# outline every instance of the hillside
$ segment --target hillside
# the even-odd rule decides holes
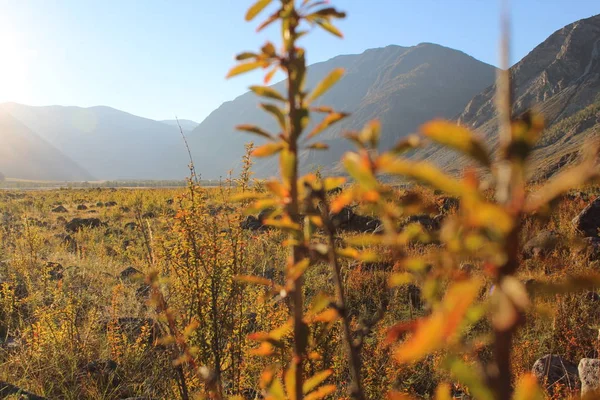
[[[547,127],[534,156],[536,168],[532,173],[534,179],[546,178],[577,159],[578,151],[587,138],[598,137],[600,126],[600,15],[574,22],[555,32],[510,69],[511,76],[514,86],[514,100],[513,115],[519,115],[533,106],[544,115]],[[461,124],[477,130],[491,145],[495,147],[497,132],[497,122],[495,117],[494,98],[496,86],[492,85],[473,98],[456,119]],[[439,164],[456,172],[464,164],[458,163],[455,154],[440,149],[419,154],[424,158],[428,157]]]
[[[0,105],[4,111],[9,113],[29,129],[100,179],[181,179],[186,176],[188,160],[178,128],[156,121],[140,117],[108,107],[101,106],[88,108],[55,106],[41,107],[28,106],[14,103],[8,103]]]
[[[191,131],[196,128],[199,124],[200,123],[195,122],[195,121],[183,119],[178,119],[180,120],[165,120],[159,121],[170,126],[174,126],[178,128],[179,128],[180,125],[181,127],[184,131]]]
[[[91,174],[75,162],[46,141],[41,138],[7,112],[0,107],[0,172],[5,176],[10,178],[29,179],[85,181],[93,179]]]
[[[344,55],[310,66],[307,81],[307,88],[312,87],[332,69],[342,67],[346,69],[346,75],[337,85],[320,99],[320,103],[330,105],[341,111],[352,112],[352,116],[346,121],[325,132],[320,138],[330,143],[330,152],[304,152],[302,156],[305,169],[317,165],[332,167],[349,147],[347,141],[340,139],[342,131],[360,129],[369,119],[378,118],[383,122],[382,146],[389,146],[405,135],[413,132],[422,123],[434,117],[451,118],[461,111],[471,97],[493,83],[495,68],[458,51],[433,44],[423,43],[412,47],[389,46],[384,48],[370,49],[359,55]],[[217,177],[238,164],[244,150],[244,143],[257,138],[234,130],[235,125],[243,123],[257,124],[271,131],[275,131],[275,124],[272,119],[258,108],[258,98],[252,93],[247,93],[232,101],[225,103],[206,118],[188,137],[194,154],[197,168],[204,178]],[[268,161],[255,167],[259,176],[271,175],[275,169],[274,161]],[[285,83],[281,82],[273,86],[281,90]]]

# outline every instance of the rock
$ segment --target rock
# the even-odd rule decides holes
[[[137,229],[138,228],[138,224],[135,222],[129,222],[124,225],[124,229],[127,229],[133,231]]]
[[[355,214],[351,207],[344,207],[340,212],[330,215],[331,221],[335,228],[345,231],[367,233],[372,233],[376,231],[382,231],[378,229],[382,224],[380,220],[371,217]]]
[[[109,359],[102,359],[90,362],[81,368],[80,374],[89,376],[94,378],[99,386],[104,387],[109,387],[114,388],[120,385],[120,381],[121,381],[117,371],[118,367],[117,363],[113,360]]]
[[[393,263],[385,262],[365,262],[358,261],[351,263],[349,267],[352,269],[360,268],[364,271],[391,271],[393,267]]]
[[[523,256],[526,258],[532,258],[543,257],[549,255],[557,246],[560,241],[560,235],[553,231],[542,231],[534,237],[528,240],[523,247]]]
[[[67,251],[71,252],[72,253],[76,253],[78,248],[78,246],[76,240],[70,235],[65,235],[63,239],[61,244],[66,247]]]
[[[117,205],[117,202],[113,201],[111,201],[104,203],[104,206],[107,207],[113,207]]]
[[[60,213],[67,213],[68,211],[64,206],[60,205],[51,210],[53,211],[51,212]]]
[[[256,231],[257,230],[262,230],[266,228],[257,218],[251,215],[245,218],[241,223],[240,226],[243,229]]]
[[[46,262],[46,268],[48,271],[48,276],[49,274],[51,280],[60,280],[63,278],[64,270],[63,266],[59,263],[48,261],[50,262]]]
[[[77,210],[86,210],[89,208],[86,205],[82,204],[81,204],[77,206]]]
[[[104,203],[102,202],[97,202],[96,205],[96,207],[104,207]]]
[[[64,226],[69,232],[76,232],[81,230],[84,228],[96,228],[102,225],[101,221],[97,218],[74,218]]]
[[[264,221],[271,216],[271,214],[275,211],[271,208],[269,208],[261,210],[257,217],[258,221],[262,224],[260,225],[264,225]]]
[[[584,255],[588,261],[596,261],[600,260],[600,238],[588,237],[584,239],[586,245],[583,250]]]
[[[587,291],[589,292],[586,292],[584,297],[586,301],[593,303],[596,303],[600,301],[600,296],[597,292],[591,291]]]
[[[577,390],[580,386],[579,376],[577,366],[573,363],[557,355],[552,355],[548,354],[536,361],[532,368],[532,372],[536,377],[540,385],[543,386],[550,395],[554,394],[557,384],[572,391]]]
[[[121,245],[121,249],[124,251],[125,251],[130,247],[135,245],[135,241],[131,239],[124,239]]]
[[[145,332],[148,336],[148,344],[151,345],[160,337],[160,327],[152,319],[135,317],[120,317],[114,321],[110,321],[103,325],[103,329],[106,333],[110,326],[114,329],[118,329],[119,332],[126,335],[129,341],[134,342]]]
[[[436,203],[440,212],[440,213],[445,214],[458,209],[459,207],[459,200],[458,198],[450,197],[443,197],[439,199],[438,199]]]
[[[46,398],[42,397],[26,391],[14,385],[1,381],[0,382],[0,398],[5,399],[3,398],[8,398],[14,396],[19,396],[14,399],[31,400],[46,400]]]
[[[136,297],[139,301],[144,302],[150,298],[151,290],[151,286],[145,283],[141,285],[136,289]]]
[[[600,395],[600,359],[584,358],[580,360],[578,368],[579,377],[581,381],[581,397],[591,399],[598,398]]]
[[[421,225],[426,231],[435,231],[439,230],[440,226],[440,222],[441,218],[435,217],[433,218],[428,215],[424,214],[420,214],[418,215],[412,215],[407,218],[402,222],[401,226],[405,226],[407,225],[416,223]]]
[[[172,199],[167,199],[166,202],[167,205],[172,205],[174,204],[174,200]]]
[[[586,237],[599,237],[598,233],[600,228],[600,197],[598,197],[587,206],[586,206],[582,212],[572,220],[572,222],[576,230],[578,231]]]
[[[143,273],[137,269],[132,266],[129,267],[120,272],[119,277],[120,280],[129,282],[138,278],[139,278],[143,277]]]
[[[153,219],[151,218],[156,218],[156,213],[155,213],[151,211],[144,213],[142,216],[142,218]]]

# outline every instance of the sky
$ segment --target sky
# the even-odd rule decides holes
[[[10,101],[32,105],[72,105],[84,107],[104,105],[156,120],[179,118],[201,121],[222,103],[231,100],[245,92],[248,86],[263,81],[259,72],[226,81],[225,74],[234,64],[234,55],[242,51],[258,49],[266,40],[276,40],[279,31],[272,29],[256,34],[257,21],[246,23],[243,15],[253,0],[0,0],[0,103]],[[343,41],[316,30],[302,40],[309,63],[324,61],[340,54],[357,54],[369,48],[391,45],[411,46],[424,42],[432,42],[460,50],[486,63],[498,65],[498,45],[500,29],[500,0],[334,0],[330,2],[349,16],[338,24],[345,36]],[[572,22],[600,13],[599,0],[513,0],[509,3],[511,19],[511,62],[515,63],[555,31]]]

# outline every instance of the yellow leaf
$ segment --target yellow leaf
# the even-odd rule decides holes
[[[451,392],[451,388],[449,384],[445,383],[441,383],[436,389],[435,398],[435,400],[452,400]]]
[[[285,102],[286,100],[279,92],[274,89],[270,87],[264,86],[250,86],[250,90],[260,96],[269,98]]]
[[[334,199],[331,204],[331,212],[335,214],[338,213],[345,207],[351,203],[353,199],[353,195],[350,191],[346,191],[341,194]]]
[[[453,122],[442,120],[434,120],[421,126],[421,132],[429,138],[441,144],[470,156],[488,168],[491,164],[489,153],[479,138],[478,138],[469,130]]]
[[[517,383],[514,395],[514,400],[544,400],[544,395],[542,391],[538,385],[536,377],[530,373],[524,373],[519,379]]]
[[[237,281],[248,283],[261,285],[268,286],[272,286],[275,284],[270,280],[262,277],[246,275],[238,275],[233,278]]]
[[[317,85],[310,95],[309,95],[307,100],[309,103],[315,100],[321,96],[331,88],[334,84],[340,80],[344,73],[344,68],[337,68],[332,71],[320,82]]]
[[[338,38],[343,38],[343,34],[333,25],[329,22],[325,20],[319,20],[315,22],[321,26],[321,27],[335,36],[340,37]]]
[[[270,4],[272,0],[258,0],[248,9],[245,17],[246,21],[250,21],[256,17],[260,12]]]
[[[304,382],[303,387],[303,394],[307,394],[319,385],[325,381],[328,377],[332,375],[333,370],[329,369],[320,372],[309,378]]]
[[[272,141],[276,139],[272,136],[272,135],[261,128],[257,126],[245,124],[236,126],[237,131],[238,130],[239,130],[255,134],[270,140]]]
[[[289,192],[280,182],[276,181],[269,181],[265,183],[265,185],[270,192],[281,198],[286,198],[289,194]]]
[[[284,144],[280,142],[276,142],[278,143],[268,143],[261,146],[257,148],[252,151],[252,155],[256,157],[267,157],[272,155],[275,154],[280,151],[284,148]]]
[[[327,115],[309,134],[307,137],[309,139],[317,135],[329,127],[342,120],[350,114],[344,113],[332,112]]]
[[[340,187],[346,182],[346,178],[342,177],[328,177],[324,179],[324,190],[327,191]]]
[[[343,156],[342,162],[345,168],[352,177],[366,190],[374,189],[379,185],[371,169],[369,160],[367,154],[360,155],[356,153],[348,152]]]
[[[412,282],[414,279],[413,275],[407,272],[402,272],[404,273],[395,273],[391,275],[388,282],[388,286],[391,287],[399,286],[407,284]]]
[[[285,387],[288,394],[289,400],[296,400],[295,386],[296,380],[295,374],[296,370],[296,365],[293,360],[285,373],[284,378]]]
[[[459,181],[452,177],[444,173],[432,164],[424,161],[411,161],[402,159],[398,159],[390,155],[382,155],[377,161],[377,166],[385,173],[404,176],[410,179],[432,187],[454,196],[459,197],[468,193],[473,190],[463,182]]]
[[[277,121],[282,129],[283,130],[285,131],[286,127],[286,121],[284,113],[280,108],[273,104],[265,103],[261,103],[260,106],[267,112],[274,116],[274,117]]]
[[[331,308],[326,310],[315,316],[314,321],[319,322],[323,322],[328,323],[336,320],[339,316],[338,312],[335,309]]]
[[[263,61],[257,61],[255,62],[248,62],[237,65],[230,69],[226,77],[227,79],[253,70],[258,68],[267,66],[268,64]]]
[[[324,398],[335,392],[338,388],[334,385],[324,385],[326,386],[321,386],[320,388],[304,397],[305,400],[319,400]]]

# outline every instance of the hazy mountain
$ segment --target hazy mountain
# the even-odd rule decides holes
[[[307,79],[307,87],[311,88],[333,68],[342,67],[346,69],[346,75],[337,85],[320,99],[320,103],[332,106],[340,111],[352,112],[352,116],[346,121],[321,134],[319,140],[330,143],[330,152],[304,151],[302,155],[303,165],[307,168],[313,165],[333,166],[350,145],[340,137],[343,131],[360,129],[370,119],[379,118],[383,123],[382,146],[390,146],[400,138],[415,131],[420,124],[434,117],[451,118],[458,114],[472,97],[493,82],[496,69],[459,51],[428,43],[423,43],[413,47],[388,46],[384,48],[370,49],[359,55],[344,55],[310,66]],[[254,140],[258,144],[257,138],[234,130],[235,124],[252,123],[276,133],[276,125],[272,118],[258,108],[258,98],[250,92],[220,106],[210,114],[188,137],[194,154],[197,169],[205,179],[217,177],[238,164],[244,150],[244,143]],[[276,162],[270,161],[258,165],[256,171],[263,176],[275,173]],[[275,89],[284,90],[284,81],[274,85]]]
[[[112,108],[101,106],[88,108],[55,106],[35,107],[12,103],[0,105],[3,109],[40,137],[51,144],[99,179],[180,179],[186,176],[188,160],[183,142],[178,128],[156,121],[136,116]]]
[[[513,114],[518,115],[530,108],[535,107],[544,115],[547,128],[533,157],[535,161],[534,179],[548,177],[577,159],[578,152],[587,137],[600,137],[600,14],[568,25],[554,33],[510,69],[511,77],[514,84],[514,103]],[[459,123],[479,131],[491,145],[495,147],[497,136],[497,124],[494,97],[496,86],[492,85],[473,98],[457,118]],[[463,164],[457,162],[456,155],[446,151],[438,150],[420,156],[427,157],[448,168],[456,170]]]
[[[178,119],[180,120],[163,120],[159,122],[161,122],[171,126],[174,126],[179,128],[179,125],[184,131],[191,131],[196,128],[199,124],[200,123],[195,122],[195,121],[183,119]]]
[[[0,107],[0,170],[6,177],[13,178],[37,180],[72,180],[77,181],[92,180],[93,178],[87,171],[29,129],[5,110]]]

